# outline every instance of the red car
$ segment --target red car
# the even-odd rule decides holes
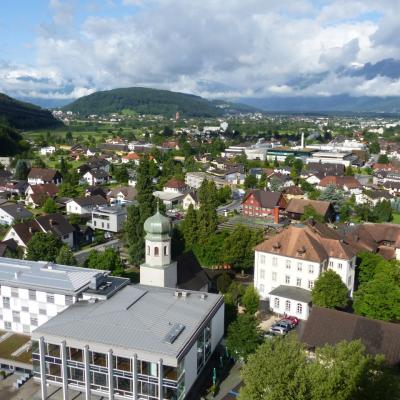
[[[293,316],[285,316],[284,319],[291,321],[293,324],[297,326],[299,322],[299,319],[297,317]]]

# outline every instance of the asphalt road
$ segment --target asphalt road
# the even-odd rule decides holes
[[[122,243],[121,239],[113,239],[113,240],[106,242],[88,249],[82,250],[74,253],[75,259],[77,260],[78,264],[78,265],[82,265],[85,261],[89,255],[92,250],[103,251],[108,248],[112,248],[116,249],[122,247]]]
[[[238,200],[233,200],[232,202],[226,205],[221,206],[217,208],[217,213],[221,215],[222,215],[226,212],[224,211],[231,212],[235,210],[239,210],[239,209],[241,205],[242,201],[241,199],[236,199]]]

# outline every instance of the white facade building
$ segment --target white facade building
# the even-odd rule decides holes
[[[56,150],[57,149],[53,146],[47,146],[49,147],[44,147],[40,149],[40,154],[42,155],[46,155],[53,154]]]
[[[354,286],[356,257],[355,251],[348,245],[342,242],[336,232],[322,224],[317,223],[304,226],[291,226],[279,234],[259,244],[255,249],[254,284],[263,299],[269,299],[271,309],[278,314],[286,313],[294,315],[302,319],[307,319],[311,300],[311,291],[314,286],[315,282],[322,273],[330,269],[336,271],[349,291],[349,295],[352,296]]]
[[[116,233],[121,231],[127,216],[127,208],[123,205],[114,205],[110,206],[98,207],[92,210],[92,216],[90,226],[94,229],[98,229],[102,230]]]

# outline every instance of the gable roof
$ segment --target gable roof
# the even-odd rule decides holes
[[[49,183],[40,184],[34,185],[29,185],[29,189],[34,193],[32,194],[43,194],[48,196],[49,197],[55,197],[59,190],[59,189],[55,183],[51,182]]]
[[[254,196],[257,201],[258,201],[262,208],[268,208],[270,209],[275,207],[279,205],[279,202],[282,197],[282,192],[274,192],[257,189],[248,192],[245,196],[242,203],[246,202],[247,199],[252,195]]]
[[[331,185],[339,187],[345,187],[345,186],[349,189],[354,189],[363,187],[362,186],[358,180],[351,176],[346,176],[342,177],[338,176],[326,176],[319,181],[319,186],[324,187],[330,186]]]
[[[36,218],[36,220],[39,224],[44,230],[46,232],[52,232],[58,236],[69,234],[74,232],[74,228],[62,214],[53,213],[55,214],[50,214],[42,216]]]
[[[188,251],[177,258],[177,287],[181,289],[192,290],[198,291],[210,283],[210,279],[203,268],[201,266],[197,258],[192,251]]]
[[[91,195],[93,196],[89,196],[77,198],[75,198],[68,201],[77,203],[80,207],[91,206],[103,205],[107,204],[107,200],[103,197],[100,195]]]
[[[112,189],[107,195],[108,198],[113,198],[118,196],[118,194],[122,193],[125,199],[125,200],[132,201],[136,199],[137,194],[137,190],[135,187],[129,186],[123,186]]]
[[[325,217],[331,206],[331,203],[327,201],[316,200],[302,199],[291,199],[288,204],[286,210],[288,212],[298,214],[303,214],[305,206],[312,206],[318,214],[324,215]]]
[[[8,205],[4,205],[0,206],[0,210],[1,209],[15,219],[19,220],[30,218],[34,215],[33,214],[20,204],[6,204]]]
[[[108,177],[108,173],[102,169],[93,169],[86,171],[84,175],[89,174],[90,174],[95,178],[97,179],[102,178],[106,178]]]
[[[48,168],[38,168],[32,167],[28,175],[28,179],[41,179],[46,182],[51,181],[57,176],[55,175],[59,175],[59,173],[57,170]]]
[[[174,177],[165,183],[164,187],[178,189],[182,189],[186,188],[186,183],[182,180],[180,180]]]
[[[256,251],[264,252],[297,259],[320,263],[330,257],[348,260],[355,256],[354,250],[346,243],[342,241],[337,233],[323,224],[315,223],[315,224],[291,226],[274,236],[262,242],[255,247]]]
[[[306,323],[303,331],[300,335],[300,340],[311,348],[321,347],[327,344],[334,345],[342,341],[361,340],[365,346],[368,353],[372,355],[383,354],[389,364],[395,365],[400,363],[400,324],[391,323],[375,320],[344,312],[331,309],[327,309],[314,306]]]

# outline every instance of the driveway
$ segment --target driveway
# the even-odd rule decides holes
[[[120,239],[113,239],[113,240],[106,242],[90,248],[79,251],[74,253],[75,258],[77,261],[78,265],[83,265],[83,264],[88,257],[90,253],[92,250],[103,251],[107,249],[108,248],[112,248],[117,249],[122,248],[122,240]]]

